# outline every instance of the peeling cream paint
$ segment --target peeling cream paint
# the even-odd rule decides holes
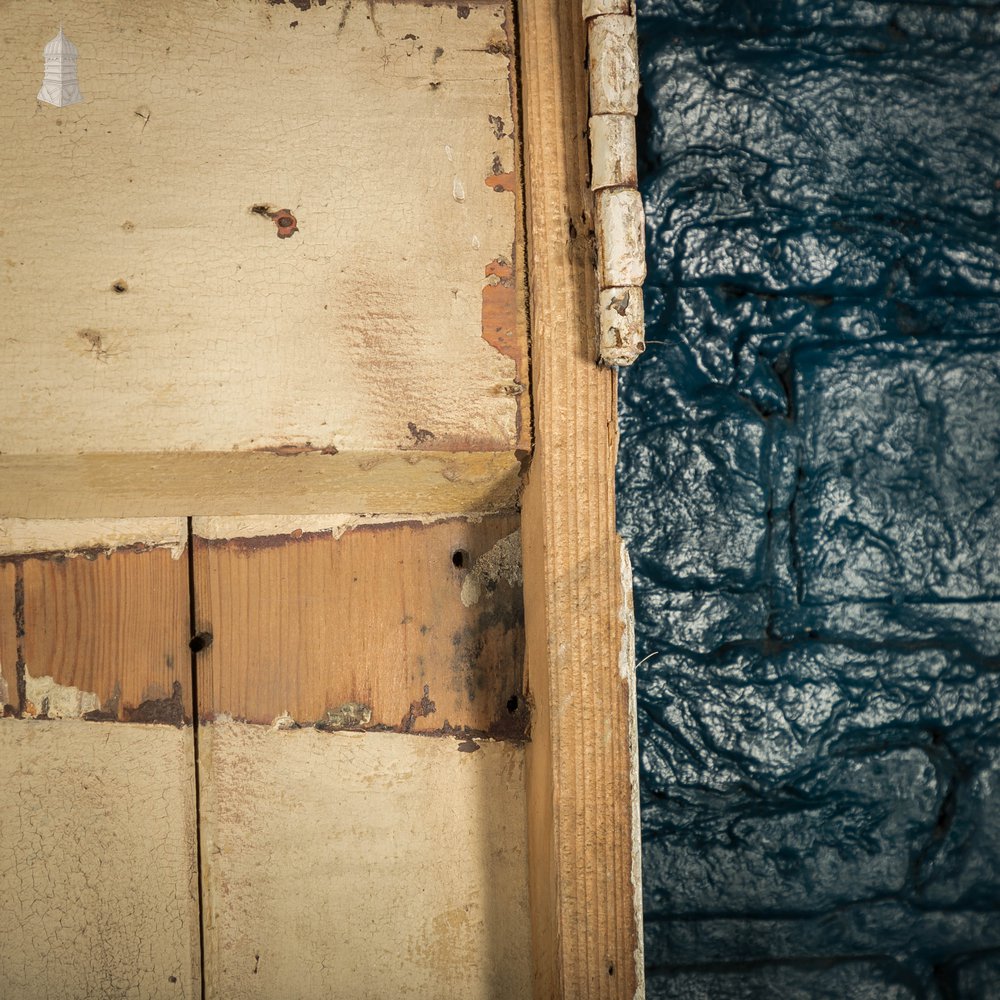
[[[449,513],[435,514],[416,514],[394,513],[368,515],[358,514],[296,515],[214,517],[194,517],[192,524],[193,535],[203,539],[216,541],[284,535],[329,534],[336,540],[349,531],[373,525],[386,525],[407,523],[434,524],[457,516]],[[487,516],[483,511],[461,515],[462,519],[478,524]]]
[[[627,547],[620,538],[620,566],[621,604],[619,611],[619,620],[622,625],[622,631],[619,655],[619,674],[622,679],[634,678],[635,668],[635,620],[633,602],[633,574]]]
[[[501,539],[477,560],[463,581],[461,589],[461,599],[464,606],[470,608],[479,602],[484,587],[503,581],[514,587],[519,587],[522,583],[521,538],[519,529]]]
[[[583,16],[587,19],[593,17],[607,14],[634,15],[633,0],[583,0]]]
[[[369,705],[358,702],[346,702],[341,705],[327,710],[317,728],[340,729],[365,727],[371,723],[372,715],[372,710]]]
[[[57,552],[73,557],[81,551],[102,550],[109,554],[119,548],[140,544],[147,547],[169,548],[173,559],[180,559],[186,549],[187,523],[185,518],[91,519],[86,520],[9,518],[0,518],[0,556]]]
[[[633,287],[601,289],[599,295],[599,311],[600,355],[604,362],[611,365],[629,365],[645,348],[645,336],[643,294],[640,287]]]
[[[635,118],[630,115],[592,115],[589,121],[592,172],[591,189],[596,192],[601,189],[619,187],[637,188],[637,159]]]
[[[7,683],[2,673],[2,664],[0,664],[0,705],[5,705],[9,703],[8,699],[9,691]]]
[[[0,994],[5,998],[142,998],[146,1000],[190,1000],[201,995],[193,733],[190,728],[86,722],[82,720],[36,721],[5,720],[0,726],[2,836],[0,840]]]
[[[60,685],[50,676],[32,677],[25,666],[25,678],[26,714],[31,716],[46,715],[50,718],[82,718],[86,713],[100,711],[101,707],[100,699],[96,693],[84,691],[72,686]]]
[[[628,718],[629,738],[632,839],[631,852],[630,881],[633,891],[634,923],[637,933],[634,960],[637,987],[633,1000],[642,1000],[645,996],[641,864],[641,822],[639,798],[639,774],[635,642],[635,621],[633,599],[633,577],[631,563],[625,542],[619,538],[621,602],[619,617],[622,627],[621,644],[619,654],[619,674],[628,683]]]

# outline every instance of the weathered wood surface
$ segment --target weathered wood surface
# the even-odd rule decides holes
[[[518,6],[529,269],[535,452],[523,500],[522,528],[528,689],[535,706],[527,763],[534,992],[536,998],[633,998],[642,994],[642,971],[634,728],[629,602],[623,584],[621,552],[615,530],[614,481],[617,440],[615,374],[595,365],[597,292],[593,255],[594,203],[588,190],[586,29],[577,3],[537,0]]]
[[[0,81],[1,174],[0,279],[4,302],[0,348],[3,420],[0,425],[0,516],[101,516],[349,511],[468,511],[512,506],[519,458],[529,445],[524,327],[516,281],[515,153],[508,10],[505,4],[352,3],[348,0],[310,5],[240,0],[185,0],[153,6],[117,0],[59,0],[48,5],[7,4]],[[77,48],[82,102],[61,109],[36,102],[44,44],[61,24]]]
[[[225,515],[276,513],[321,514],[325,512],[430,514],[509,510],[516,506],[522,461],[509,452],[371,452],[330,455],[292,450],[280,453],[199,453],[115,455],[109,464],[105,455],[79,455],[48,457],[0,456],[0,516],[87,518],[95,513],[124,519],[186,514]]]
[[[7,714],[49,718],[105,717],[122,721],[179,723],[192,715],[192,687],[190,678],[188,561],[184,555],[187,523],[176,518],[106,523],[25,521],[0,521],[0,700]]]
[[[286,731],[217,721],[201,728],[201,760],[207,997],[215,998],[336,997],[340,1000],[379,1000],[391,996],[432,997],[444,1000],[513,1000],[531,993],[522,749],[518,745],[485,741],[474,751],[457,740],[372,733],[322,733],[314,729]]]
[[[6,1000],[90,1000],[113,997],[125,1000],[190,1000],[200,995],[200,967],[192,730],[164,726],[134,726],[76,720],[32,721],[0,720],[0,995]]]
[[[524,736],[527,712],[523,696],[523,616],[518,518],[500,515],[473,521],[453,518],[434,522],[372,523],[371,519],[303,518],[194,519],[194,585],[198,596],[196,630],[212,638],[199,657],[200,713],[204,719],[222,714],[266,725],[285,713],[298,722],[322,722],[334,728],[383,726],[413,732],[466,728],[508,736]]]

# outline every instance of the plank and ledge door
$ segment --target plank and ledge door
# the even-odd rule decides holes
[[[0,77],[4,217],[31,223],[1,226],[0,624],[0,994],[5,1000],[329,996],[524,997],[532,992],[524,767],[528,729],[517,499],[531,442],[510,3],[182,0],[152,6],[116,0],[54,0],[6,9]],[[43,46],[61,26],[77,48],[81,102],[60,108],[37,102]]]

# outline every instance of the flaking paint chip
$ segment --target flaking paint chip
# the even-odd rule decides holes
[[[44,46],[44,74],[42,86],[37,96],[39,101],[58,107],[63,107],[83,101],[79,87],[77,73],[78,49],[65,35],[61,26],[58,34]]]

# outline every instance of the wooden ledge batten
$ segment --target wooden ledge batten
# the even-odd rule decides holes
[[[641,929],[635,798],[634,694],[628,603],[615,524],[614,483],[617,442],[615,373],[596,364],[597,283],[593,256],[594,200],[589,188],[586,27],[578,5],[557,0],[532,0],[518,5],[531,332],[535,451],[522,501],[527,681],[535,712],[527,762],[534,994],[535,998],[635,998],[643,995]]]

